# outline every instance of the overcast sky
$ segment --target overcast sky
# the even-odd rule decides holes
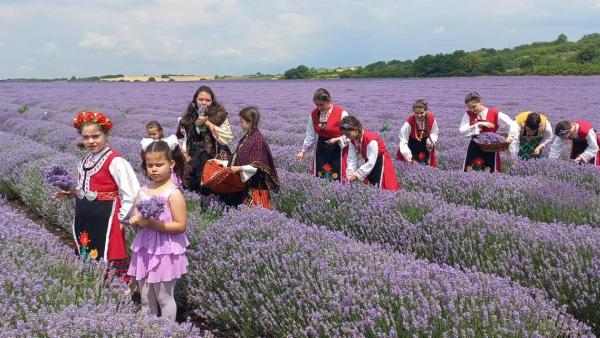
[[[535,41],[551,41],[564,32],[572,42],[589,33],[600,32],[600,0],[570,0],[436,1],[424,0],[370,1],[234,0],[162,1],[108,0],[0,1],[0,78],[33,77],[44,78],[114,74],[225,74],[280,73],[301,63],[311,67],[326,67],[364,65],[380,60],[411,59],[423,54],[478,49],[482,47],[501,49]]]

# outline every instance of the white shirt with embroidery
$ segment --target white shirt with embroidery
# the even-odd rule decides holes
[[[399,147],[400,151],[406,161],[412,160],[412,153],[408,145],[409,138],[412,131],[411,125],[405,121],[400,131],[399,140],[400,138]],[[427,145],[434,145],[437,143],[439,132],[438,123],[437,125],[437,118],[432,125],[430,135],[426,142]],[[425,129],[425,119],[421,120],[415,118],[418,127],[423,130]]]
[[[566,158],[570,158],[569,149],[572,145],[572,140],[556,137],[554,141],[551,146],[549,156],[550,159],[556,159],[565,156]],[[599,150],[599,146],[597,142],[597,137],[595,131],[592,129],[590,129],[586,138],[587,143],[588,141],[588,146],[580,155],[586,163],[595,157]],[[576,129],[574,133],[577,134],[579,129],[579,125],[575,124]]]
[[[374,167],[376,163],[378,156],[378,143],[376,140],[372,140],[367,146],[365,163],[357,169],[358,163],[358,157],[361,153],[360,149],[361,148],[357,149],[352,142],[349,142],[349,146],[347,164],[347,169],[346,173],[348,177],[352,175],[356,175],[359,180],[363,180],[370,174]],[[362,144],[362,135],[359,144]]]
[[[519,138],[518,130],[518,124],[507,115],[499,111],[498,114],[498,133],[506,133],[513,138],[513,142],[509,146],[510,153],[517,157],[519,149],[518,144],[514,142]],[[463,136],[468,137],[479,135],[481,127],[476,124],[471,125],[469,115],[465,112],[463,115],[459,129],[460,132]],[[477,115],[480,120],[485,120],[488,112],[487,106],[482,112]]]

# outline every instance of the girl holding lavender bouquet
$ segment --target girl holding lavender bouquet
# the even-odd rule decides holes
[[[186,273],[188,262],[185,254],[188,243],[185,233],[187,223],[186,204],[181,191],[170,179],[172,171],[182,179],[185,175],[186,162],[176,139],[168,139],[155,141],[143,146],[142,157],[142,167],[147,177],[151,180],[150,184],[141,188],[138,198],[134,214],[130,219],[130,224],[134,227],[139,229],[131,246],[132,254],[131,261],[127,274],[135,277],[139,286],[141,297],[142,310],[157,315],[160,307],[161,317],[174,321],[176,317],[176,305],[174,297],[174,291],[176,280]]]
[[[79,254],[84,260],[93,259],[102,259],[108,262],[118,275],[125,273],[127,268],[127,258],[125,240],[121,222],[127,218],[139,189],[139,183],[131,165],[107,144],[107,137],[112,127],[112,121],[103,114],[98,112],[80,112],[72,123],[82,137],[84,146],[88,153],[80,162],[78,166],[77,188],[70,190],[61,190],[54,194],[54,198],[58,199],[64,197],[76,197],[75,208],[75,217],[72,229]]]

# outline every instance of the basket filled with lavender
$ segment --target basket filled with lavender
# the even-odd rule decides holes
[[[506,141],[506,137],[500,134],[495,133],[491,132],[483,132],[476,136],[472,139],[479,145],[482,151],[489,152],[498,152],[508,150],[510,143]]]

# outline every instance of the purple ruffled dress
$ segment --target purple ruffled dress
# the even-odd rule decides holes
[[[127,274],[135,277],[136,280],[147,279],[147,283],[153,283],[166,282],[180,278],[183,274],[187,272],[188,261],[185,255],[186,249],[189,243],[185,233],[175,234],[156,231],[152,229],[142,228],[138,232],[131,246],[132,254],[129,268]],[[159,220],[166,222],[172,222],[172,217],[170,209],[167,205],[159,216]],[[140,199],[145,200],[153,196],[147,195],[147,186],[143,186],[140,191]],[[177,187],[174,186],[161,195],[167,200],[169,196]]]

